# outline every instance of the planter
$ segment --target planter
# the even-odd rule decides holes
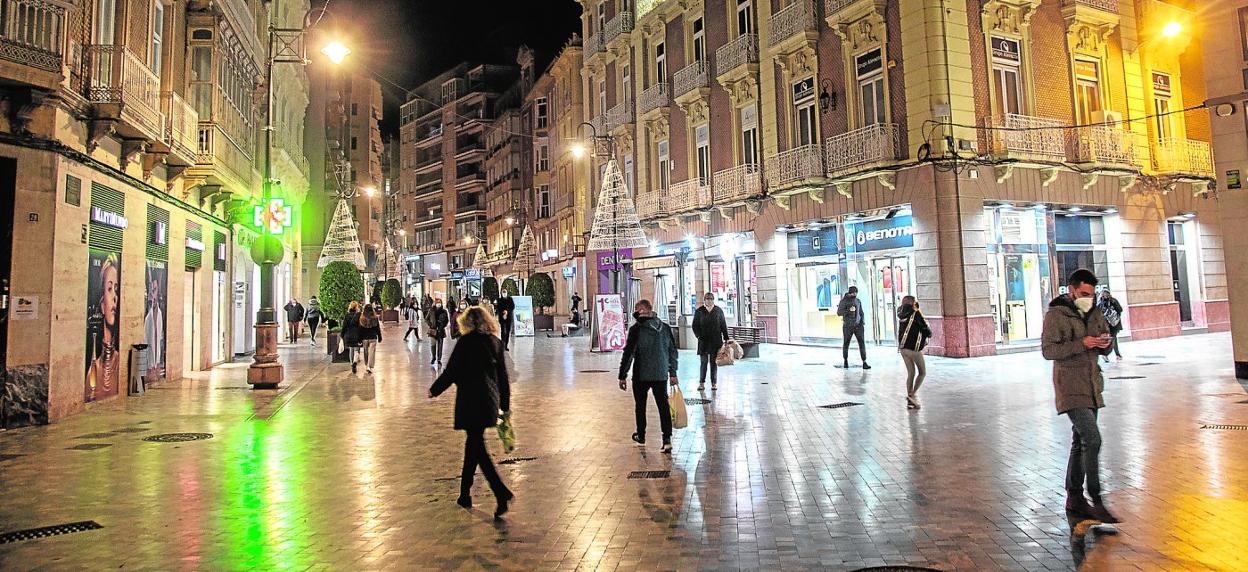
[[[553,331],[555,328],[553,315],[538,314],[534,316],[534,328],[538,331]]]
[[[400,315],[398,309],[390,309],[386,310],[383,310],[381,314],[381,321],[386,322],[390,322],[397,323],[400,319]]]

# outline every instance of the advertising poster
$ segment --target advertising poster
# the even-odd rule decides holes
[[[598,327],[598,347],[600,351],[609,351],[622,350],[627,340],[627,334],[621,296],[617,294],[608,294],[606,295],[597,295],[595,302],[595,322]]]
[[[144,342],[147,346],[147,370],[143,373],[146,383],[164,381],[166,372],[167,290],[167,265],[164,261],[147,260],[145,287]]]
[[[534,314],[532,300],[532,296],[512,296],[515,305],[514,316],[515,316],[514,323],[513,335],[517,337],[531,337],[535,335]]]
[[[121,365],[119,341],[120,266],[118,253],[97,249],[89,249],[87,292],[87,320],[84,393],[86,403],[118,394]]]

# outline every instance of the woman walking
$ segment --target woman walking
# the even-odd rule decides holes
[[[459,308],[453,297],[447,301],[447,310],[449,322],[452,325],[450,335],[452,339],[456,339],[459,335],[458,328],[453,325],[458,323],[457,322],[459,315]]]
[[[920,410],[920,405],[917,399],[917,392],[925,377],[925,361],[923,352],[932,333],[925,319],[919,311],[919,306],[914,296],[903,296],[900,307],[897,312],[898,320],[898,347],[907,371],[907,409]]]
[[[420,342],[420,334],[419,330],[421,322],[420,315],[420,310],[414,298],[405,303],[403,314],[408,323],[408,329],[404,336],[405,343],[412,333],[415,333],[417,342]]]
[[[356,358],[358,349],[361,347],[360,316],[360,304],[356,301],[352,301],[349,305],[346,316],[344,318],[340,334],[344,346],[347,348],[353,374],[357,372],[357,362]]]
[[[698,341],[697,353],[700,359],[700,373],[698,391],[704,391],[709,363],[712,391],[717,390],[717,356],[724,343],[730,339],[723,310],[715,304],[715,297],[713,293],[706,292],[703,299],[703,303],[695,312],[692,327],[693,332]]]
[[[363,349],[363,361],[368,374],[372,375],[377,345],[382,339],[380,323],[373,304],[366,304],[358,320],[361,345]],[[355,370],[355,366],[353,361],[353,373]]]
[[[316,335],[318,327],[323,317],[318,300],[316,296],[312,296],[309,301],[305,318],[309,328],[311,340],[311,345],[315,346],[316,342]]]
[[[430,399],[440,395],[453,384],[457,387],[454,417],[454,428],[466,432],[464,459],[461,475],[461,489],[457,504],[465,508],[472,508],[471,489],[476,469],[480,467],[497,501],[495,515],[496,520],[508,511],[508,504],[514,497],[513,493],[503,484],[489,456],[484,440],[484,430],[498,425],[500,414],[509,416],[510,402],[509,380],[502,347],[499,324],[485,306],[471,306],[462,311],[458,322],[461,338],[454,348],[448,365],[429,390]]]

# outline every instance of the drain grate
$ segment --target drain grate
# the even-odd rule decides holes
[[[1202,425],[1201,429],[1224,430],[1248,431],[1248,425],[1235,425],[1213,424]]]
[[[1143,366],[1150,366],[1161,365],[1161,363],[1159,362],[1143,362],[1136,365]]]
[[[691,405],[701,405],[710,404],[713,400],[702,398],[685,398],[684,400],[686,404]]]
[[[150,431],[150,428],[138,427],[128,427],[124,428],[114,429],[114,433],[137,433]]]
[[[1109,379],[1114,380],[1128,380],[1141,379],[1145,379],[1145,376],[1118,376],[1114,377],[1110,377]]]
[[[536,457],[512,457],[501,460],[497,464],[504,465],[511,465],[520,463],[524,462],[533,461],[539,459]]]
[[[664,479],[670,477],[670,470],[650,470],[648,471],[633,471],[628,474],[628,479]]]
[[[845,408],[849,407],[862,405],[862,403],[856,402],[843,402],[839,403],[818,406],[819,408],[832,409],[836,409]]]
[[[81,435],[74,437],[74,439],[104,439],[116,436],[116,433],[112,432],[96,432],[98,433],[93,433]]]
[[[85,451],[102,449],[113,446],[111,443],[85,443],[66,448],[69,450],[81,450]]]
[[[210,439],[215,436],[210,433],[168,433],[149,436],[144,438],[142,441],[168,443],[175,443],[202,440]]]
[[[102,529],[103,526],[94,521],[83,521],[9,532],[0,534],[0,544],[4,544],[40,538],[93,530]]]
[[[581,373],[610,373],[611,370],[599,369],[589,369],[585,370],[580,370]]]

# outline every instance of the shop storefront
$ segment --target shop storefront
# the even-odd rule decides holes
[[[791,233],[787,237],[788,259],[793,263],[788,272],[788,298],[790,337],[792,341],[808,343],[830,343],[834,339],[841,338],[841,319],[836,313],[836,307],[842,293],[840,241],[837,226]]]
[[[619,249],[619,290],[615,289],[613,269],[616,269],[614,251],[596,251],[596,266],[598,274],[598,285],[597,294],[607,294],[615,292],[623,292],[625,287],[632,282],[632,274],[629,269],[632,261],[632,249]],[[636,300],[635,296],[631,299]]]
[[[757,312],[757,281],[755,243],[751,233],[736,233],[710,238],[706,250],[707,271],[705,291],[713,293],[717,304],[724,310],[726,322],[731,326],[753,326]],[[698,294],[694,292],[694,305]]]
[[[437,299],[447,300],[448,291],[446,286],[447,270],[447,256],[445,252],[422,255],[422,264],[425,293]]]

